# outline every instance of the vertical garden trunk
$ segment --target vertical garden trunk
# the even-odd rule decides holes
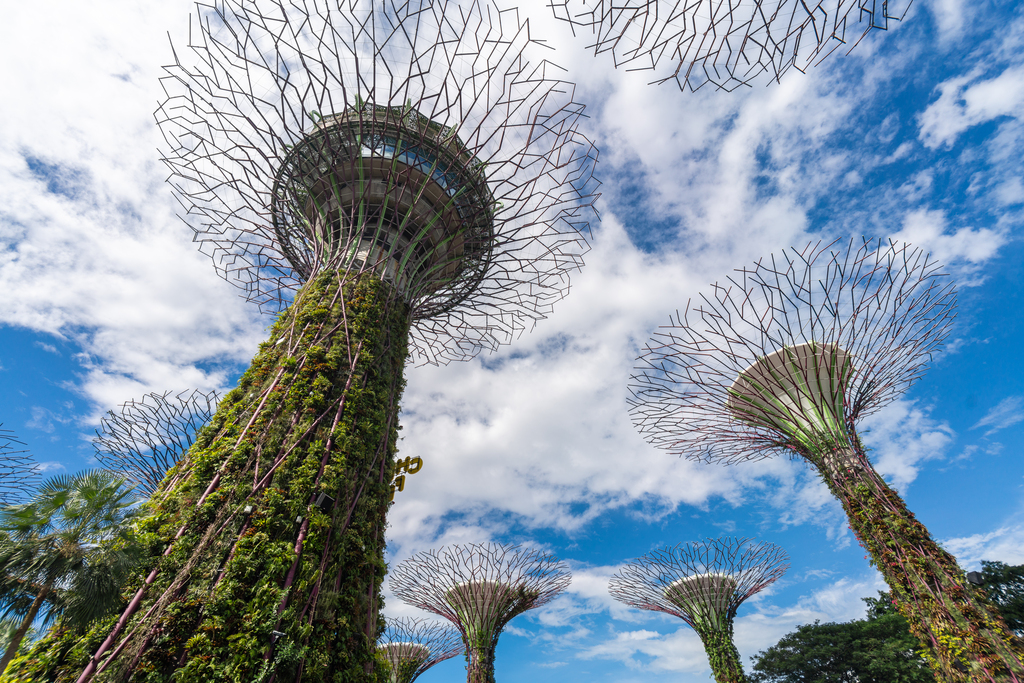
[[[386,283],[370,275],[341,284],[341,274],[328,271],[307,283],[281,317],[238,385],[224,399],[188,454],[170,471],[151,500],[140,529],[155,558],[145,583],[140,579],[129,609],[113,628],[109,621],[92,633],[61,663],[26,657],[16,680],[228,682],[377,681],[375,641],[380,624],[379,590],[384,573],[384,530],[397,436],[397,418],[409,328],[408,308]]]
[[[467,642],[467,683],[495,683],[494,668],[494,652],[496,643],[489,646],[478,647]]]
[[[733,639],[732,624],[730,620],[727,630],[704,630],[698,631],[705,649],[716,683],[746,683],[746,679],[739,654],[734,644]]]
[[[842,502],[853,530],[890,587],[898,610],[907,620],[912,631],[925,646],[924,654],[939,681],[962,682],[1002,681],[1024,683],[1024,643],[1009,630],[995,608],[978,588],[970,585],[954,557],[940,547],[899,497],[872,468],[858,442],[857,447],[836,449],[832,457],[820,460],[831,465],[818,468],[830,489]]]

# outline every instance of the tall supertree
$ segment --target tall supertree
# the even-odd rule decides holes
[[[467,544],[450,546],[417,554],[399,564],[390,573],[389,583],[395,594],[407,604],[435,613],[452,622],[461,634],[467,653],[467,683],[494,683],[494,652],[500,635],[510,620],[521,613],[544,605],[566,589],[571,579],[567,566],[549,554],[512,545],[492,544]]]
[[[770,543],[752,543],[750,539],[721,538],[683,544],[654,551],[625,565],[609,582],[609,592],[615,599],[637,608],[667,613],[681,618],[697,632],[703,643],[716,683],[744,683],[746,679],[739,654],[733,642],[733,621],[740,604],[781,577],[789,567],[787,554],[780,548]]]
[[[436,664],[462,653],[464,648],[459,632],[452,626],[438,622],[405,617],[404,618],[388,619],[386,627],[378,640],[378,650],[389,663],[389,683],[412,683],[421,674]]]
[[[38,468],[33,458],[27,450],[17,448],[26,445],[18,440],[13,431],[3,428],[0,423],[0,508],[13,505],[25,498],[27,492],[31,491],[38,482]]]
[[[136,485],[136,490],[147,497],[154,493],[166,473],[191,446],[199,429],[210,420],[218,399],[217,393],[194,390],[173,395],[169,390],[161,394],[152,392],[137,400],[131,400],[121,404],[119,411],[109,411],[102,419],[93,441],[97,459],[105,469],[116,473]]]
[[[570,273],[581,266],[596,185],[591,176],[597,152],[576,128],[584,110],[515,11],[500,9],[486,1],[307,0],[300,3],[227,0],[198,6],[188,46],[177,46],[163,83],[168,96],[155,115],[169,148],[164,157],[186,220],[218,269],[265,309],[284,309],[238,386],[223,398],[209,425],[156,489],[138,529],[154,557],[123,614],[68,652],[62,671],[76,667],[77,680],[222,681],[376,680],[385,530],[406,358],[438,364],[494,349],[533,325],[568,291]],[[87,661],[76,657],[87,646],[93,654]]]
[[[801,250],[791,249],[742,269],[678,314],[648,342],[631,381],[633,422],[648,441],[681,456],[704,462],[735,463],[782,454],[801,457],[813,466],[846,511],[850,526],[891,588],[898,607],[928,651],[930,664],[941,681],[1024,681],[1024,644],[1014,636],[980,590],[969,583],[953,556],[941,548],[871,464],[857,432],[857,422],[901,395],[917,379],[948,333],[954,317],[955,289],[928,254],[906,244],[851,240],[850,244],[812,244]]]
[[[556,0],[551,6],[557,18],[570,22],[574,29],[593,36],[590,46],[597,55],[610,52],[615,66],[624,65],[631,70],[650,70],[656,83],[674,82],[682,90],[696,90],[707,85],[729,91],[750,83],[766,71],[777,82],[791,67],[804,72],[838,49],[850,51],[873,29],[887,29],[891,20],[903,20],[912,0],[816,0],[809,2],[798,0],[607,0]]]

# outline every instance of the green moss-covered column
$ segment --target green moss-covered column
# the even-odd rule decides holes
[[[155,559],[126,594],[138,606],[118,627],[108,622],[79,638],[74,647],[41,641],[36,658],[31,652],[10,668],[6,681],[76,681],[99,646],[106,649],[93,663],[93,681],[279,683],[303,680],[343,683],[376,681],[380,670],[374,642],[380,626],[380,586],[384,573],[384,531],[396,442],[409,324],[409,310],[388,285],[369,275],[341,286],[339,273],[326,273],[307,283],[281,317],[238,385],[225,398],[189,453],[165,478],[138,527]]]
[[[746,683],[746,679],[739,654],[734,644],[732,622],[728,621],[728,629],[702,629],[698,630],[714,676],[716,683]]]
[[[494,657],[497,640],[497,635],[493,638],[478,638],[471,642],[467,642],[467,683],[495,683],[494,666]]]
[[[1024,643],[1012,633],[979,589],[969,584],[954,557],[938,545],[901,499],[871,467],[857,439],[855,447],[837,449],[831,458],[815,458],[830,465],[818,467],[831,491],[842,502],[853,530],[890,587],[900,613],[907,619],[911,630],[925,646],[921,654],[927,659],[939,682],[1024,682]]]

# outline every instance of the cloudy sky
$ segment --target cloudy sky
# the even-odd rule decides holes
[[[706,681],[709,671],[699,641],[680,621],[618,606],[606,593],[607,578],[623,563],[660,546],[728,534],[768,540],[788,550],[793,567],[772,589],[745,603],[736,622],[739,651],[747,658],[802,623],[861,617],[864,598],[883,587],[826,490],[802,463],[778,459],[731,467],[699,465],[653,450],[633,430],[626,409],[626,384],[634,358],[653,330],[706,286],[773,250],[852,235],[906,240],[929,250],[959,282],[959,315],[948,345],[914,389],[861,425],[875,462],[932,532],[970,570],[986,559],[1024,564],[1024,394],[1017,379],[1024,374],[1021,219],[1024,201],[1024,10],[1012,2],[917,1],[901,24],[871,34],[849,56],[839,51],[814,70],[730,93],[648,85],[649,74],[614,69],[608,54],[595,60],[539,0],[521,5],[588,107],[585,129],[600,147],[601,213],[585,269],[573,278],[573,290],[548,319],[496,354],[444,367],[410,367],[403,405],[401,453],[425,459],[390,512],[390,559],[452,542],[519,542],[547,549],[568,561],[575,578],[568,592],[547,608],[513,620],[498,646],[497,675],[504,681]],[[0,27],[0,242],[0,423],[17,433],[50,473],[93,467],[91,434],[103,412],[149,391],[230,388],[272,323],[218,276],[196,247],[165,182],[153,112],[160,98],[159,69],[171,59],[167,34],[185,41],[190,2],[142,3],[57,2],[11,4]],[[461,660],[452,660],[423,675],[424,683],[460,678]],[[391,597],[388,614],[414,614]]]

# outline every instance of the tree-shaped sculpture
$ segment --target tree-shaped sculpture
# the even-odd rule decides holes
[[[791,68],[804,72],[838,49],[852,50],[872,29],[887,29],[890,20],[903,20],[912,0],[889,2],[885,0],[774,0],[752,2],[705,0],[557,0],[551,6],[557,18],[570,22],[575,30],[592,34],[595,55],[610,52],[615,66],[625,65],[631,70],[651,70],[655,83],[675,82],[681,90],[695,90],[707,85],[727,91],[750,83],[765,71],[776,81]]]
[[[33,458],[27,450],[17,448],[24,445],[11,430],[3,429],[0,423],[0,507],[6,507],[22,501],[33,490],[38,479],[38,468]]]
[[[422,673],[436,664],[462,653],[464,648],[459,632],[452,626],[438,622],[405,617],[394,619],[388,619],[386,628],[378,641],[378,650],[388,662],[390,668],[389,683],[411,683]]]
[[[513,617],[547,603],[568,587],[571,577],[565,564],[550,555],[515,545],[487,544],[451,545],[450,546],[417,554],[401,563],[390,572],[389,582],[394,593],[407,604],[438,614],[453,623],[461,634],[467,651],[467,683],[494,683],[494,653],[502,630]]]
[[[140,400],[130,400],[120,406],[120,411],[109,411],[102,419],[93,441],[97,459],[106,470],[116,473],[136,485],[136,491],[145,496],[152,495],[167,472],[191,446],[199,429],[210,420],[218,399],[217,393],[194,390],[173,395],[170,391],[160,394],[154,392],[147,394]]]
[[[373,680],[376,657],[385,528],[407,354],[431,364],[470,357],[508,341],[544,317],[567,292],[570,273],[581,266],[596,187],[591,175],[597,153],[577,128],[583,109],[516,13],[482,1],[307,0],[301,3],[226,0],[199,5],[188,48],[178,47],[163,83],[168,96],[157,112],[175,194],[185,208],[184,217],[221,272],[265,308],[286,308],[237,387],[227,394],[189,452],[172,468],[148,503],[151,514],[138,523],[156,558],[120,618],[86,646],[96,645],[79,678],[194,681]]]
[[[649,341],[631,381],[633,421],[648,441],[679,455],[706,462],[735,463],[782,454],[801,457],[814,466],[845,509],[851,527],[887,581],[903,615],[930,652],[931,664],[942,680],[1024,680],[1023,647],[977,588],[969,584],[954,557],[941,548],[871,465],[856,430],[857,421],[898,397],[923,373],[926,364],[947,335],[954,316],[954,286],[927,254],[908,245],[865,241],[791,249],[743,269],[690,305]]]
[[[617,600],[641,609],[665,612],[681,618],[695,630],[702,640],[716,683],[742,683],[746,681],[740,657],[733,641],[733,620],[740,604],[781,577],[788,568],[787,555],[781,548],[769,543],[754,544],[749,539],[721,538],[677,545],[650,553],[626,565],[609,581],[609,592]]]

